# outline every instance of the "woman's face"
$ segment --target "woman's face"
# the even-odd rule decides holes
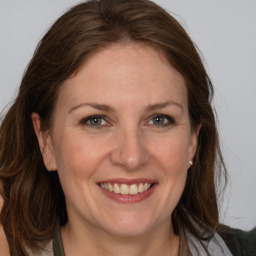
[[[171,224],[171,215],[181,196],[186,180],[189,161],[193,158],[196,147],[197,136],[191,129],[189,121],[186,86],[183,78],[179,72],[172,67],[158,51],[153,48],[146,46],[132,44],[130,45],[113,45],[93,55],[83,66],[75,76],[65,81],[58,98],[54,115],[54,122],[50,135],[44,134],[44,139],[39,139],[45,164],[48,169],[57,170],[65,194],[69,220],[68,224],[79,227],[86,226],[90,228],[121,236],[137,236]]]

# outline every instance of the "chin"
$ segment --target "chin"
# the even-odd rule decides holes
[[[141,236],[147,233],[152,229],[152,225],[148,222],[150,221],[145,221],[145,219],[141,218],[127,217],[128,216],[119,219],[116,219],[110,223],[105,223],[104,228],[108,233],[110,233],[115,236],[124,237],[132,237]]]

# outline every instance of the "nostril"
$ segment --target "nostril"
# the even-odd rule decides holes
[[[127,130],[123,131],[125,130],[120,131],[119,136],[116,137],[115,146],[112,151],[110,156],[111,158],[111,162],[115,165],[123,168],[128,170],[127,171],[139,170],[138,169],[142,167],[141,166],[145,164],[149,158],[148,155],[146,148],[145,142],[143,140],[142,136],[138,134],[139,133],[135,131],[135,127],[132,132]]]

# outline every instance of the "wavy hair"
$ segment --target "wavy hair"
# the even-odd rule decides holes
[[[196,129],[201,124],[201,128],[198,138],[198,144],[193,165],[188,173],[187,182],[182,196],[172,215],[172,219],[175,233],[179,233],[178,226],[186,228],[201,240],[203,235],[198,231],[197,226],[203,228],[208,227],[212,230],[219,229],[218,211],[216,191],[216,179],[222,172],[226,178],[226,171],[220,149],[214,113],[211,104],[213,93],[213,88],[196,47],[182,27],[169,13],[151,1],[145,0],[92,0],[76,5],[61,16],[41,39],[25,72],[16,99],[3,119],[0,129],[0,180],[3,184],[1,192],[4,202],[0,217],[10,248],[12,255],[27,255],[25,246],[35,251],[41,248],[43,244],[53,237],[55,227],[59,221],[61,225],[67,223],[67,215],[64,194],[60,184],[57,172],[51,173],[44,166],[38,143],[31,120],[31,112],[39,113],[42,124],[42,129],[47,130],[51,127],[55,105],[62,85],[65,80],[76,74],[85,60],[100,49],[109,45],[118,43],[127,44],[137,42],[154,47],[162,52],[169,63],[179,71],[185,79],[188,93],[188,104],[191,126]]]

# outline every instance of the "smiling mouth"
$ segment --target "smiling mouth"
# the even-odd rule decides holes
[[[131,185],[126,184],[108,183],[99,183],[100,187],[106,190],[115,194],[128,195],[137,195],[147,191],[155,184],[153,183],[148,183],[130,184]]]

